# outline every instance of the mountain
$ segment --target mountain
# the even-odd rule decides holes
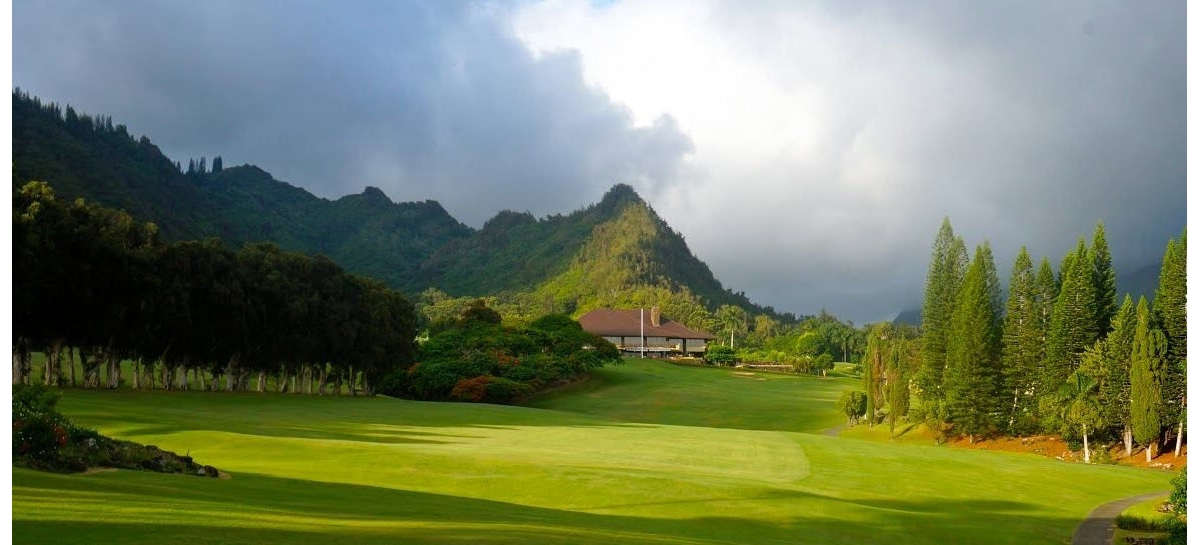
[[[135,140],[122,125],[113,125],[111,118],[92,117],[52,103],[47,104],[18,90],[13,92],[13,183],[18,185],[30,180],[48,181],[63,199],[81,198],[124,210],[140,220],[156,222],[166,237],[177,240],[217,237],[234,246],[268,239],[289,250],[326,254],[350,271],[378,278],[399,288],[416,275],[421,265],[447,241],[469,237],[473,231],[453,218],[436,202],[393,203],[378,189],[369,187],[362,193],[332,201],[314,196],[308,191],[274,179],[269,173],[250,165],[219,169],[215,158],[212,172],[202,169],[185,173],[144,136]]]
[[[768,314],[787,321],[795,318],[751,303],[744,294],[725,289],[705,264],[692,253],[682,238],[629,185],[615,185],[600,202],[574,212],[538,219],[528,213],[501,211],[477,231],[458,222],[436,201],[394,203],[377,188],[367,187],[362,193],[328,201],[275,178],[251,164],[223,169],[216,157],[210,171],[203,158],[184,167],[166,157],[147,137],[133,138],[124,126],[29,96],[19,90],[13,91],[13,182],[18,185],[30,180],[48,181],[63,199],[80,198],[127,211],[140,220],[156,222],[166,237],[177,240],[216,237],[231,245],[270,240],[289,250],[325,254],[349,271],[375,277],[414,295],[432,288],[454,297],[500,295],[525,307],[576,313],[603,305],[662,305],[664,313],[692,327],[705,327],[709,312],[724,304],[741,307],[752,314]]]

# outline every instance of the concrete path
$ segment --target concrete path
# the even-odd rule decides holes
[[[847,428],[847,424],[842,424],[825,430],[821,433],[826,436],[836,437],[839,436],[840,432]]]
[[[1088,515],[1076,528],[1072,540],[1072,545],[1108,545],[1112,543],[1115,531],[1115,518],[1128,508],[1138,503],[1165,496],[1170,492],[1162,491],[1124,498],[1096,507]]]

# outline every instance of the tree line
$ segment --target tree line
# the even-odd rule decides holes
[[[1182,443],[1186,410],[1186,230],[1167,244],[1153,306],[1143,298],[1135,303],[1129,295],[1118,301],[1116,278],[1103,224],[1097,224],[1089,245],[1083,238],[1062,260],[1056,274],[1046,257],[1036,267],[1024,246],[1020,249],[1013,265],[1007,298],[1003,299],[990,245],[984,241],[969,260],[966,245],[945,219],[934,242],[925,293],[920,340],[895,335],[885,326],[872,329],[864,359],[869,422],[874,422],[876,411],[886,407],[889,420],[906,414],[910,393],[920,400],[916,416],[936,424],[941,432],[974,438],[994,434],[1024,435],[1047,432],[1083,442],[1085,459],[1090,459],[1090,440],[1122,440],[1129,456],[1135,442],[1145,448],[1148,461],[1161,440],[1173,435],[1177,455]]]
[[[123,382],[121,361],[133,361],[131,381],[133,388],[265,390],[270,377],[279,391],[323,393],[330,388],[372,395],[384,375],[410,367],[415,357],[416,320],[413,306],[402,295],[373,280],[349,274],[327,258],[286,252],[269,243],[249,244],[234,252],[216,240],[164,243],[154,223],[137,223],[127,213],[76,200],[70,203],[57,198],[51,186],[33,181],[13,192],[14,319],[13,384],[29,384],[33,351],[45,352],[44,383],[116,388]],[[82,364],[83,377],[75,377],[75,353]]]

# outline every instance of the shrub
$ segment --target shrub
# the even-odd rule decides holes
[[[704,358],[706,362],[716,365],[732,365],[735,361],[734,350],[730,347],[722,345],[708,347]]]
[[[462,401],[475,402],[483,402],[487,396],[487,388],[488,384],[494,377],[484,375],[460,380],[454,387],[450,394],[450,398]]]
[[[505,404],[514,402],[527,396],[534,392],[534,388],[528,384],[500,377],[484,375],[462,380],[457,383],[450,395],[451,399],[472,402],[501,403]]]
[[[847,416],[848,420],[851,425],[857,424],[858,420],[865,414],[867,407],[867,398],[865,392],[855,391],[844,391],[836,402],[839,412]]]

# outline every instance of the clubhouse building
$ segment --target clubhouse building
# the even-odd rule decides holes
[[[661,315],[658,306],[647,309],[596,309],[582,316],[578,320],[584,330],[603,337],[623,352],[648,355],[656,357],[675,356],[703,356],[708,341],[715,339],[714,335],[690,329]]]

